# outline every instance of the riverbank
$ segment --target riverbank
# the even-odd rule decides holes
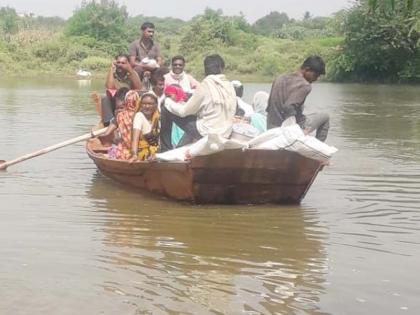
[[[186,70],[199,79],[203,77],[203,67],[202,63],[205,56],[212,53],[219,53],[226,61],[226,74],[231,78],[235,78],[247,82],[270,82],[279,74],[296,70],[307,56],[315,53],[321,55],[327,63],[327,75],[325,80],[329,80],[328,71],[331,61],[337,52],[337,48],[342,41],[341,37],[318,38],[298,40],[273,38],[244,33],[238,42],[228,45],[224,44],[218,45],[212,44],[207,47],[198,47],[193,50],[188,49],[182,42],[182,37],[178,35],[158,34],[156,41],[160,43],[164,59],[168,65],[173,56],[183,54],[187,62]],[[104,78],[114,57],[115,51],[127,51],[128,41],[115,47],[111,44],[87,40],[83,37],[68,37],[63,30],[53,31],[42,29],[40,30],[25,30],[9,36],[7,40],[0,39],[0,70],[5,76],[20,77],[36,77],[40,76],[57,77],[74,77],[79,69],[90,71],[96,78]]]
[[[77,71],[72,72],[68,71],[62,71],[58,70],[50,71],[36,71],[28,70],[23,73],[22,71],[4,71],[0,70],[6,76],[17,80],[21,78],[31,79],[38,78],[44,80],[53,79],[51,78],[62,79],[79,79],[76,74]],[[274,76],[266,76],[259,74],[242,74],[238,73],[226,72],[225,74],[229,79],[234,80],[239,80],[243,82],[254,83],[252,82],[270,83],[274,80]],[[103,80],[105,83],[107,71],[91,71],[92,75],[88,80]],[[201,74],[197,74],[191,73],[195,78],[200,81],[204,78]]]

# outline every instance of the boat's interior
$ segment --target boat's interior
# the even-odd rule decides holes
[[[88,145],[89,150],[94,153],[99,154],[105,155],[108,151],[108,147],[103,146],[101,142],[96,138],[89,140],[87,145]]]

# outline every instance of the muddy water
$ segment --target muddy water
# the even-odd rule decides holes
[[[318,177],[300,206],[193,206],[127,190],[101,175],[86,155],[82,144],[71,146],[9,168],[7,172],[0,173],[0,314],[418,314],[420,307],[420,243],[420,90],[413,86],[353,85],[315,84],[307,103],[307,110],[327,110],[331,115],[332,124],[328,142],[339,148],[330,165]],[[52,80],[0,82],[0,159],[8,159],[84,133],[98,120],[88,96],[90,90],[100,89],[101,83]],[[250,100],[254,92],[271,88],[266,84],[247,84],[245,99]]]

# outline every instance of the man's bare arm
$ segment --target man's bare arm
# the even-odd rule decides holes
[[[106,89],[116,89],[115,83],[114,80],[114,76],[115,66],[114,61],[113,61],[107,75],[106,81],[105,85]]]

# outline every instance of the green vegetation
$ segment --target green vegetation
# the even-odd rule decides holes
[[[202,75],[202,63],[204,56],[213,53],[219,53],[225,58],[228,73],[238,78],[270,81],[277,73],[295,70],[306,56],[317,53],[327,58],[332,55],[341,41],[340,34],[336,33],[325,36],[311,37],[314,31],[308,22],[317,19],[308,17],[305,21],[290,20],[285,13],[272,13],[258,21],[254,25],[250,25],[243,16],[224,16],[222,11],[209,9],[187,22],[177,19],[139,16],[129,17],[126,8],[110,0],[103,0],[99,2],[84,1],[68,21],[50,18],[36,18],[32,16],[19,17],[12,8],[2,8],[0,19],[2,27],[0,33],[0,69],[5,72],[20,75],[38,75],[44,73],[60,75],[72,75],[80,68],[92,71],[103,76],[115,54],[126,51],[130,42],[139,37],[139,25],[146,20],[155,23],[157,28],[156,41],[160,43],[164,57],[167,62],[176,54],[182,54],[186,57],[188,70],[198,76]],[[285,26],[284,20],[289,27],[301,27],[299,35],[294,35],[290,32],[280,37],[280,32]],[[331,22],[336,18],[322,18]],[[327,22],[319,27],[326,28]],[[271,30],[263,29],[271,25]]]
[[[331,62],[332,66],[330,73],[332,79],[340,81],[378,81],[401,82],[420,82],[420,20],[419,1],[411,0],[366,0],[353,7],[346,15],[343,26],[343,31],[345,38],[341,51]]]
[[[95,75],[104,75],[114,55],[120,52],[126,52],[130,42],[139,37],[139,25],[145,21],[151,21],[157,26],[156,41],[160,43],[164,57],[167,62],[176,54],[182,54],[186,57],[188,70],[198,76],[202,75],[202,62],[205,55],[218,52],[226,59],[228,75],[245,80],[258,80],[271,81],[277,74],[295,70],[306,57],[312,54],[320,54],[327,62],[327,79],[341,81],[379,80],[398,81],[420,81],[419,25],[419,4],[414,0],[361,0],[352,8],[329,17],[312,17],[308,11],[301,20],[290,19],[286,13],[272,12],[250,25],[243,16],[224,16],[221,10],[208,9],[188,21],[172,18],[147,17],[142,15],[131,17],[125,7],[112,0],[90,1],[84,1],[69,20],[29,16],[18,16],[13,8],[6,7],[0,8],[0,69],[6,73],[24,76],[46,73],[59,76],[72,75],[80,68],[93,71]]]

